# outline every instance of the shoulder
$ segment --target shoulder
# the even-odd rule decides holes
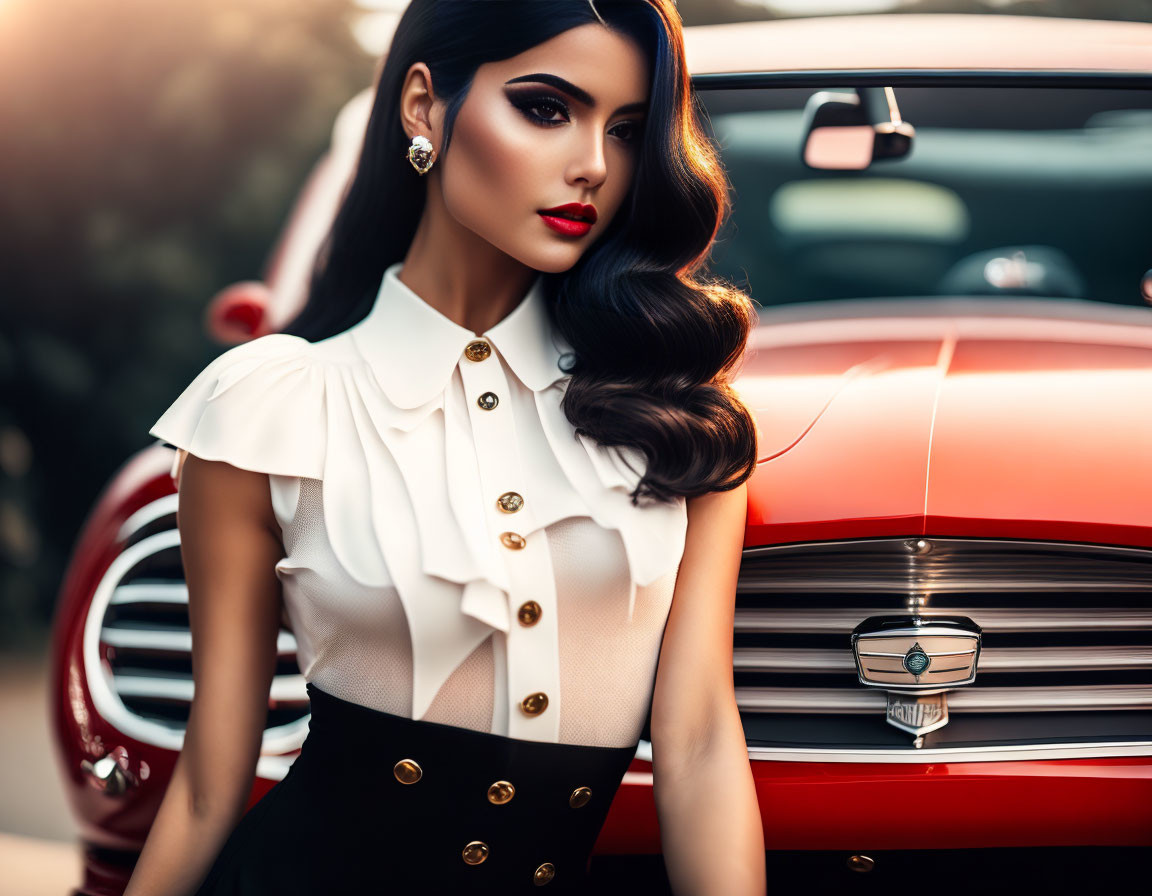
[[[270,333],[234,346],[223,352],[207,365],[204,371],[218,374],[225,371],[254,369],[262,364],[280,362],[294,363],[301,369],[318,365],[354,361],[356,356],[346,331],[314,342],[296,335],[281,333]]]
[[[279,333],[270,333],[234,346],[221,353],[206,366],[205,371],[219,372],[240,365],[248,365],[264,361],[290,358],[306,360],[312,356],[312,343],[302,337]]]
[[[322,370],[324,362],[337,356],[318,350],[322,343],[312,343],[301,337],[285,334],[269,334],[228,349],[203,368],[150,429],[149,434],[204,460],[222,460],[243,469],[290,476],[316,476],[323,450],[321,424],[325,406],[325,379]],[[178,457],[173,472],[178,472],[182,462]]]

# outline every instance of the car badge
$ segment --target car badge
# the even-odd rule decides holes
[[[916,736],[915,746],[922,746],[924,734],[948,724],[946,690],[971,684],[975,679],[983,631],[971,618],[956,616],[922,616],[915,614],[901,616],[875,616],[863,620],[852,632],[851,641],[859,682],[869,687],[882,688],[888,692],[886,718],[889,723]]]
[[[915,643],[908,651],[903,658],[903,664],[904,668],[914,675],[918,677],[927,669],[931,662],[930,657],[924,652],[919,643]]]

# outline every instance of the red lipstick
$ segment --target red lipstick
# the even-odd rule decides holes
[[[565,235],[576,236],[581,236],[589,232],[597,217],[595,206],[578,203],[569,203],[552,208],[538,211],[545,224],[554,230]]]

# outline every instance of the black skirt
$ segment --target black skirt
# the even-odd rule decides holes
[[[312,711],[306,740],[286,776],[244,815],[223,846],[196,896],[368,893],[376,894],[587,893],[588,862],[611,802],[635,753],[634,747],[610,748],[529,741],[442,724],[408,719],[340,699],[308,683]]]

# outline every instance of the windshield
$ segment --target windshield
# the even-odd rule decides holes
[[[916,129],[907,155],[879,160],[862,170],[809,169],[801,159],[805,140],[805,106],[818,88],[774,87],[698,90],[731,181],[733,210],[713,249],[713,271],[746,289],[760,306],[819,300],[865,297],[992,295],[1065,297],[1144,306],[1140,282],[1152,265],[1152,89],[987,86],[893,87],[901,118]],[[831,85],[819,90],[851,92]]]

